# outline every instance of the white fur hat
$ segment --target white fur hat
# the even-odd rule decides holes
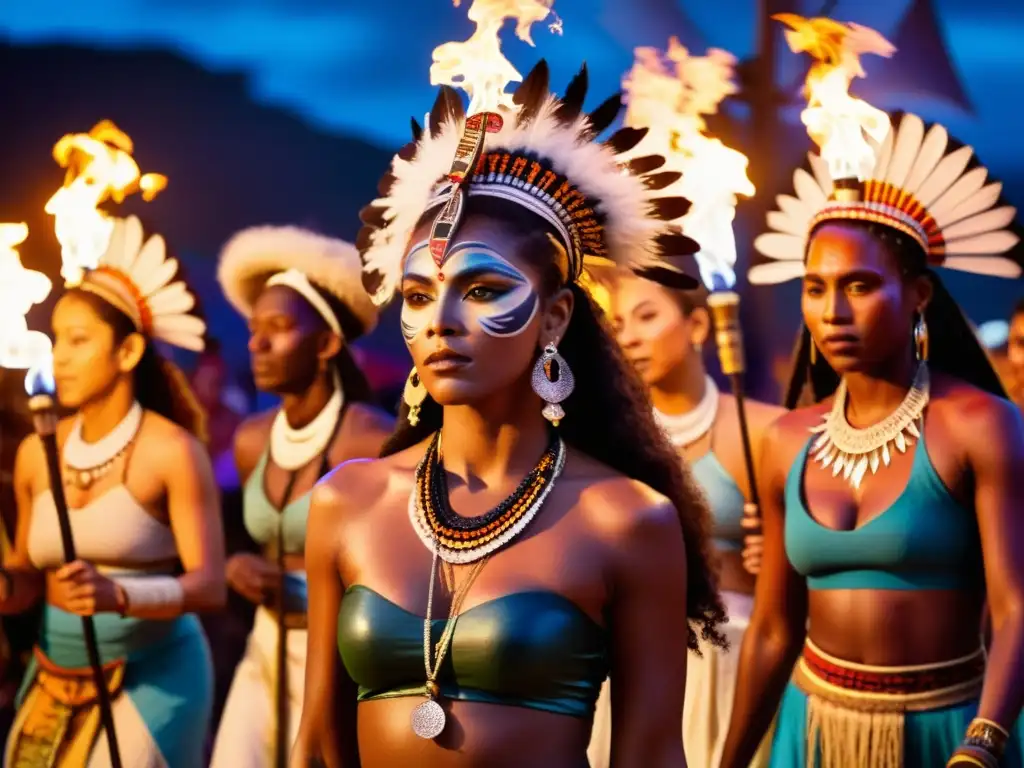
[[[250,317],[254,303],[269,279],[276,274],[292,269],[301,273],[314,285],[342,302],[360,323],[362,334],[371,331],[377,322],[377,309],[362,286],[360,257],[355,247],[347,242],[317,234],[302,228],[291,226],[260,226],[246,229],[235,234],[221,251],[218,268],[218,278],[227,299],[243,316]]]

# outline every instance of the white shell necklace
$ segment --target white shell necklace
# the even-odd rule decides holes
[[[842,472],[854,489],[858,488],[868,470],[874,475],[882,465],[889,466],[893,451],[905,452],[921,434],[919,425],[930,394],[930,379],[927,365],[922,361],[916,372],[910,388],[900,406],[889,416],[875,425],[862,429],[853,428],[846,419],[847,389],[845,379],[841,380],[836,391],[832,408],[823,418],[823,423],[809,429],[813,433],[821,433],[810,448],[815,461],[819,461],[824,469],[831,466],[833,477]]]
[[[82,490],[86,490],[108,473],[114,464],[134,440],[141,426],[144,411],[141,405],[135,400],[123,419],[108,433],[98,441],[91,443],[84,441],[82,434],[83,421],[81,416],[75,419],[62,450],[62,459],[67,477],[67,482]]]
[[[286,470],[296,470],[304,466],[324,452],[332,438],[344,403],[344,396],[339,379],[335,377],[333,393],[323,408],[312,421],[300,428],[292,428],[283,409],[279,410],[272,424],[270,435],[270,456],[275,465]]]
[[[719,400],[719,391],[713,379],[706,374],[705,379],[705,392],[698,404],[690,411],[680,414],[666,414],[656,408],[653,409],[655,420],[674,446],[681,448],[691,445],[703,437],[712,427],[715,421]]]

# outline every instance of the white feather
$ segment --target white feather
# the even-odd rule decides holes
[[[1012,223],[1016,212],[1015,208],[1008,206],[1002,206],[961,220],[954,224],[943,229],[943,235],[947,243],[947,248],[951,247],[949,244],[966,237],[982,234],[1007,227]]]
[[[188,291],[184,282],[177,281],[161,289],[149,298],[149,307],[154,314],[164,315],[168,314],[189,312],[195,305],[195,299]]]
[[[943,126],[935,124],[928,131],[923,141],[919,152],[905,183],[905,189],[919,199],[918,190],[935,169],[944,155],[948,145],[948,134]]]
[[[797,198],[790,195],[779,195],[776,199],[779,210],[803,227],[809,226],[812,217],[815,211]]]
[[[1020,265],[1009,259],[998,256],[950,256],[943,262],[943,267],[988,276],[1013,279],[1019,278],[1022,273]]]
[[[970,147],[964,146],[947,155],[940,161],[931,175],[921,184],[916,195],[919,202],[928,208],[962,175],[971,158],[973,151]]]
[[[1014,247],[1019,241],[1019,236],[1007,230],[1001,230],[960,239],[952,243],[947,243],[947,253],[951,256],[955,255],[962,256],[972,255],[985,256],[1002,254]]]
[[[774,211],[767,214],[767,222],[770,228],[778,232],[789,234],[800,237],[806,236],[807,231],[807,221],[795,220],[784,213],[779,211]]]
[[[798,197],[814,210],[818,210],[826,204],[828,198],[825,192],[808,172],[801,168],[795,171],[794,176],[794,186]]]
[[[817,154],[813,153],[808,153],[808,159],[815,179],[827,198],[832,192],[834,185],[828,166],[827,162]]]
[[[900,123],[894,145],[890,162],[884,180],[897,187],[904,188],[908,176],[919,153],[924,136],[924,129],[923,122],[915,115],[907,114]]]
[[[885,137],[878,152],[874,171],[872,177],[876,179],[884,179],[886,178],[892,155],[894,142],[894,129],[890,128]]]
[[[991,208],[999,202],[1003,184],[997,182],[986,185],[971,195],[946,214],[940,224],[944,228],[949,227],[959,221]]]
[[[954,212],[955,208],[975,193],[982,189],[987,177],[987,170],[983,167],[977,167],[966,173],[955,182],[938,200],[928,207],[929,211],[941,228],[948,222],[948,215]]]
[[[770,232],[758,236],[754,242],[755,249],[764,256],[775,259],[784,260],[794,260],[803,261],[805,240],[807,235],[796,236],[777,232]]]
[[[793,279],[801,278],[804,273],[804,265],[802,261],[778,261],[755,265],[748,273],[748,279],[751,284],[758,285],[768,285],[781,283]]]
[[[173,276],[173,272],[164,280],[160,280],[166,271],[161,269],[162,265],[172,262],[176,264],[176,260],[167,260],[164,239],[159,235],[153,235],[142,247],[131,268],[133,277],[141,293],[148,296],[168,282]]]

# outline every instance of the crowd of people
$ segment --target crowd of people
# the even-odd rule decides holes
[[[531,766],[617,768],[1024,766],[1019,717],[1024,695],[1024,423],[1018,405],[1024,381],[1024,312],[1013,315],[1001,376],[935,268],[1019,277],[1012,208],[1001,203],[971,152],[911,114],[893,118],[877,143],[849,142],[850,131],[811,131],[821,151],[811,154],[754,245],[766,259],[748,273],[755,285],[801,280],[802,323],[780,406],[721,391],[707,362],[731,338],[712,320],[728,292],[723,246],[687,216],[705,202],[692,192],[698,168],[673,160],[675,134],[638,121],[639,86],[625,126],[612,130],[623,104],[617,95],[586,113],[586,68],[555,96],[543,61],[508,95],[500,78],[479,80],[471,112],[447,85],[381,180],[354,245],[295,227],[257,227],[235,234],[219,254],[218,278],[225,297],[247,322],[252,383],[280,401],[270,412],[248,413],[165,243],[133,217],[116,219],[104,254],[60,295],[51,315],[53,378],[64,415],[57,427],[59,479],[44,440],[11,410],[22,434],[3,511],[11,532],[0,573],[0,613],[24,620],[9,636],[5,767],[174,768]],[[349,346],[375,327],[381,307],[396,299],[412,365],[396,415],[379,405]],[[202,353],[190,379],[162,352],[171,346]],[[817,72],[843,61],[820,55]],[[68,560],[65,525],[78,553]]]

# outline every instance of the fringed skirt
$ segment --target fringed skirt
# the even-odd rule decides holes
[[[739,652],[752,610],[752,597],[725,591],[722,595],[730,619],[722,630],[729,643],[729,649],[725,650],[701,643],[701,657],[691,654],[688,659],[684,708],[682,722],[682,738],[688,764],[692,768],[718,768],[730,721],[738,667]],[[611,708],[608,682],[606,680],[597,703],[588,755],[591,768],[610,768]],[[768,765],[769,734],[751,765],[756,768]]]
[[[942,768],[962,740],[969,724],[976,714],[985,670],[984,651],[943,663],[905,667],[875,667],[843,661],[824,653],[808,640],[780,706],[771,755],[771,768]],[[1004,768],[1024,768],[1019,725],[1002,761]]]

